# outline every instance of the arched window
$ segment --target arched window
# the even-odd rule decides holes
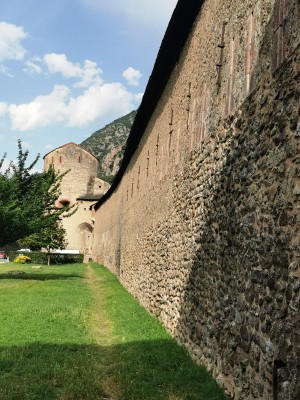
[[[70,200],[66,199],[59,199],[56,203],[56,207],[59,208],[69,207],[70,205]]]

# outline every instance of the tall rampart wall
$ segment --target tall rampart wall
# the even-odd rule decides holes
[[[177,340],[184,344],[194,359],[205,366],[235,399],[264,399],[296,400],[299,396],[299,327],[300,253],[299,241],[300,203],[299,43],[299,2],[266,0],[252,1],[227,1],[212,0],[204,2],[185,46],[121,182],[108,199],[97,211],[94,233],[93,258],[110,268],[147,309],[158,317]]]

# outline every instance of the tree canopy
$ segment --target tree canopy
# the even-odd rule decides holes
[[[0,246],[4,246],[11,243],[21,240],[31,235],[51,230],[62,229],[59,223],[62,217],[70,215],[74,210],[66,207],[61,209],[55,208],[55,203],[60,194],[60,186],[62,178],[65,174],[58,174],[52,167],[48,171],[40,172],[34,172],[34,168],[39,158],[39,154],[29,166],[26,166],[29,154],[28,150],[23,151],[21,140],[18,140],[18,155],[16,163],[11,162],[6,170],[3,171],[3,166],[6,154],[0,161]]]
[[[43,248],[48,252],[50,252],[54,249],[59,249],[64,248],[67,244],[65,237],[65,230],[58,221],[53,226],[49,227],[43,229],[39,232],[34,233],[22,239],[18,240],[18,242],[21,246],[25,248],[29,248],[34,251],[39,250]]]

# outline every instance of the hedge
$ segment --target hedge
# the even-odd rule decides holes
[[[68,254],[50,253],[50,265],[57,264],[82,263],[83,261],[83,254]],[[10,251],[9,254],[9,259],[12,263],[15,258],[21,254],[23,254],[30,257],[32,261],[32,263],[39,264],[48,264],[48,253],[40,252],[25,252],[23,253],[15,251]]]

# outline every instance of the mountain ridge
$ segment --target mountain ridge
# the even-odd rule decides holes
[[[81,143],[80,146],[94,155],[99,161],[99,165],[98,174],[99,178],[111,183],[119,169],[122,160],[127,139],[129,135],[137,111],[135,110],[115,120],[96,131]]]

